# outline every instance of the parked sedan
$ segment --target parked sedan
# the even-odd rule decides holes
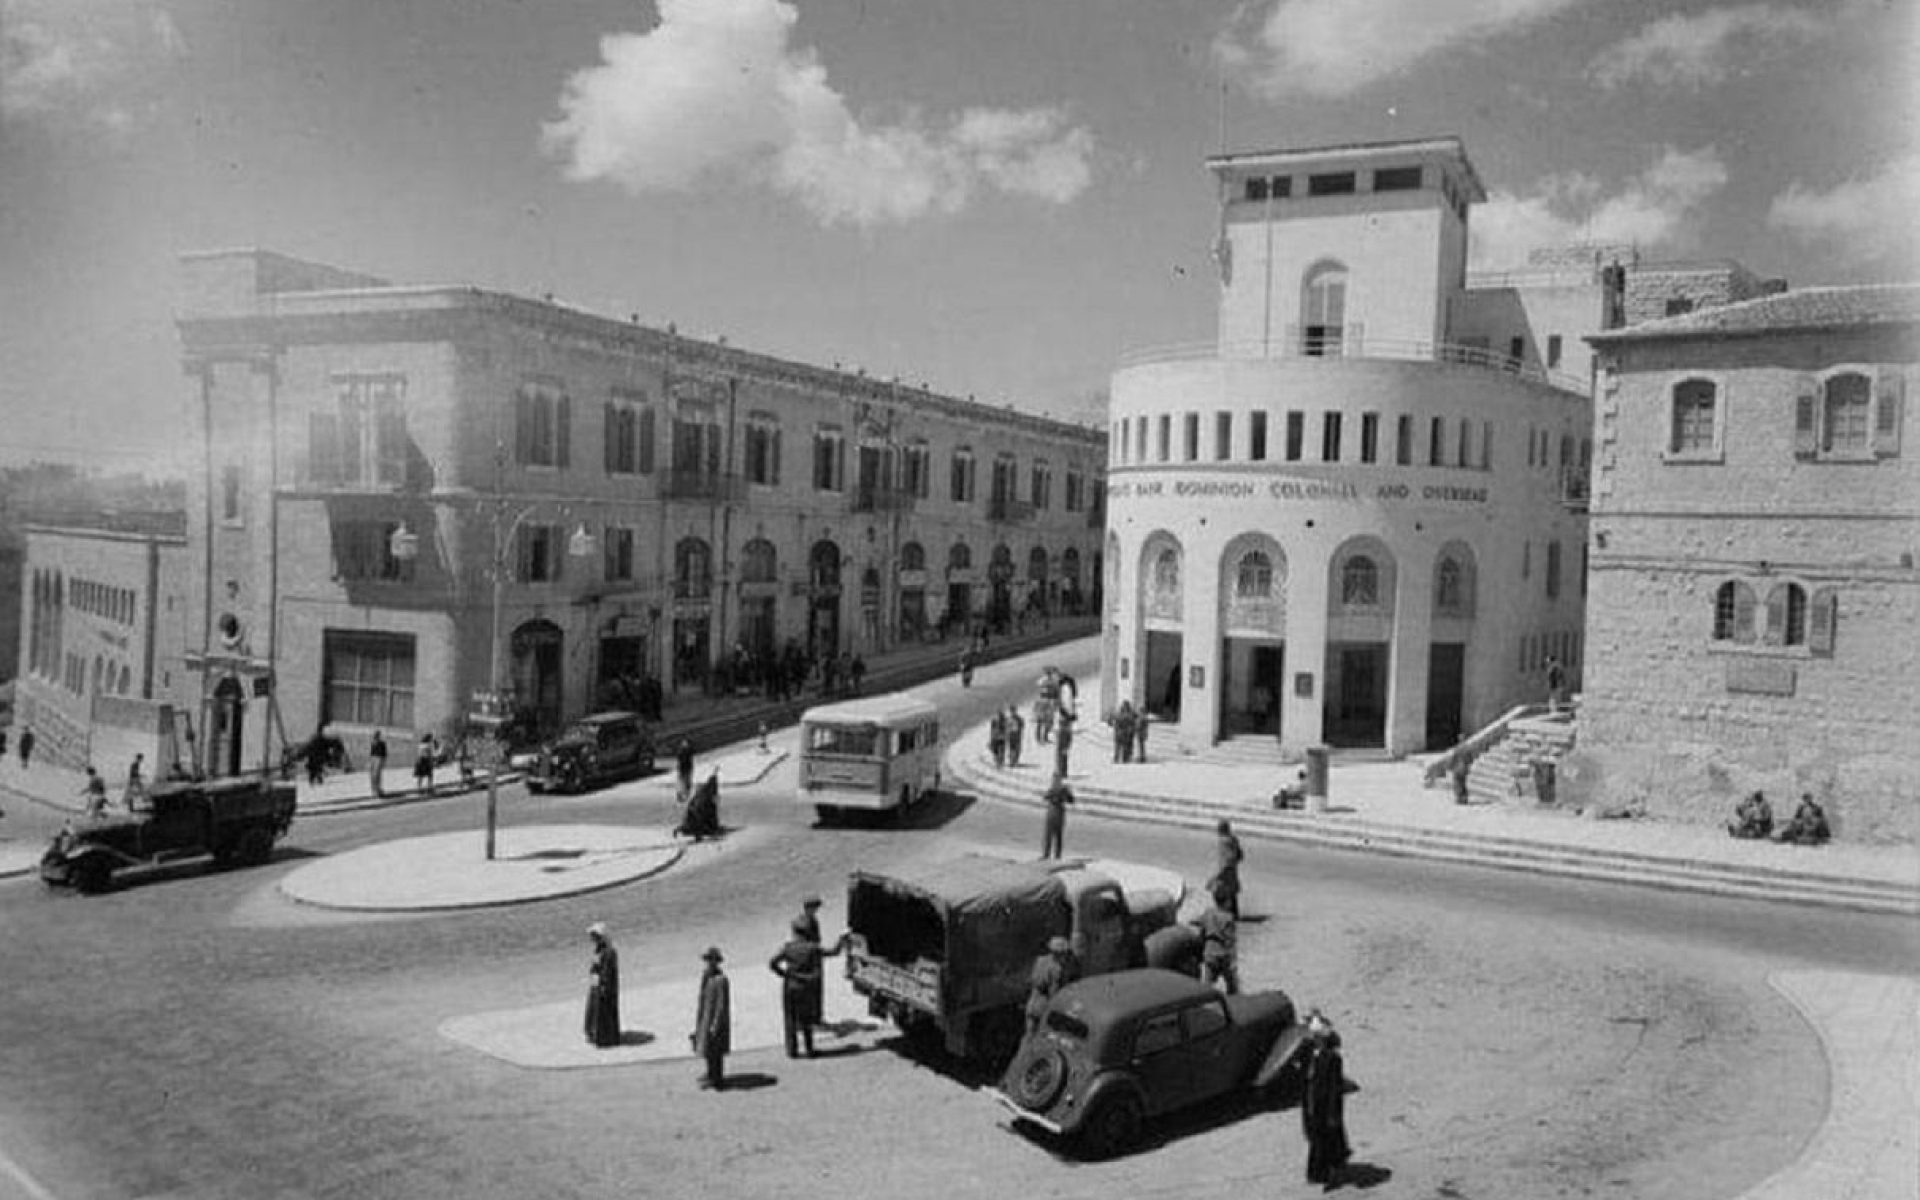
[[[529,790],[536,793],[548,791],[580,791],[640,774],[650,773],[655,767],[655,744],[650,730],[638,715],[622,712],[597,713],[574,723],[560,737],[544,748],[527,776]]]
[[[1232,996],[1173,971],[1149,969],[1118,972],[1078,981],[1056,994],[1037,1031],[1025,1041],[998,1089],[988,1090],[1018,1121],[1038,1127],[1099,1157],[1114,1154],[1137,1142],[1148,1119],[1241,1090],[1276,1088],[1306,1038],[1291,1000],[1278,989]]]

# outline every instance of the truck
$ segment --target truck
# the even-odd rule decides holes
[[[130,799],[127,810],[73,819],[58,833],[43,856],[38,870],[45,883],[91,894],[107,890],[120,870],[210,855],[219,866],[250,865],[269,861],[275,843],[288,831],[297,805],[294,784],[263,777],[247,776],[200,781],[168,781]]]
[[[890,1020],[909,1038],[996,1070],[1010,1060],[1024,1031],[1023,1010],[1033,964],[1056,935],[1069,939],[1081,977],[1148,965],[1197,972],[1199,935],[1176,919],[1186,886],[1178,873],[1148,866],[1105,860],[1071,859],[1020,862],[975,854],[896,873],[856,870],[849,879],[846,973],[853,989],[866,999],[869,1014]]]

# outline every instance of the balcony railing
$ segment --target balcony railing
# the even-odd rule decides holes
[[[903,488],[883,486],[858,487],[848,496],[849,512],[862,513],[912,512],[917,501],[913,493]]]
[[[744,495],[743,479],[737,475],[699,471],[671,469],[661,475],[660,495],[663,499],[684,500],[703,500],[716,503],[741,501]]]
[[[1142,348],[1122,355],[1120,365],[1123,369],[1155,364],[1214,360],[1231,361],[1273,359],[1331,358],[1429,362],[1493,371],[1584,395],[1590,390],[1587,379],[1547,368],[1480,345],[1396,339],[1368,335],[1362,326],[1347,326],[1337,331],[1289,329],[1276,332],[1272,339],[1229,342],[1214,341]]]
[[[1032,503],[1007,497],[992,497],[989,502],[988,519],[993,522],[1010,523],[1024,523],[1032,521],[1037,510]]]

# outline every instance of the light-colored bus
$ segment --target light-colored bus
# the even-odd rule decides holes
[[[847,701],[813,708],[802,716],[797,800],[813,806],[824,824],[851,810],[873,811],[904,810],[939,787],[941,749],[937,708],[930,702],[904,695],[889,695]]]

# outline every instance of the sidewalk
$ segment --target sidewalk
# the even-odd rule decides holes
[[[1456,805],[1446,787],[1424,788],[1422,775],[1431,755],[1397,761],[1332,761],[1328,812],[1275,811],[1270,798],[1295,772],[1295,766],[1248,764],[1244,749],[1210,759],[1206,753],[1182,754],[1165,741],[1149,744],[1149,763],[1113,763],[1111,727],[1089,720],[1076,728],[1068,779],[1080,814],[1208,828],[1224,816],[1244,836],[1286,840],[1344,849],[1466,862],[1487,866],[1709,893],[1903,914],[1920,914],[1920,849],[1835,843],[1816,848],[1731,839],[1718,830],[1643,819],[1597,819],[1523,803]],[[1036,805],[1052,774],[1053,747],[1027,741],[1019,767],[995,769],[982,725],[957,734],[949,749],[945,771],[953,784],[990,799]],[[1097,695],[1097,680],[1082,680],[1081,696]]]

